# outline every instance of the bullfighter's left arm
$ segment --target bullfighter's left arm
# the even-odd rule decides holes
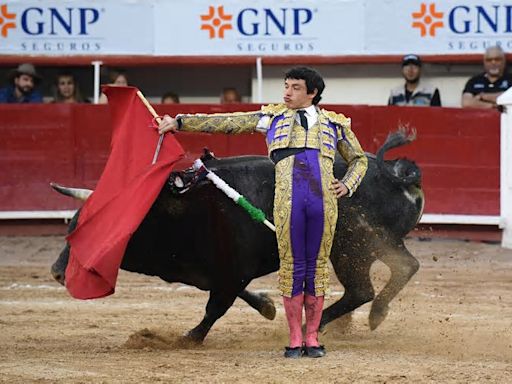
[[[347,161],[348,165],[347,171],[341,181],[347,188],[349,191],[348,196],[350,197],[357,189],[366,173],[368,165],[368,160],[357,138],[351,129],[351,120],[341,114],[337,114],[332,120],[337,124],[338,130],[338,137],[337,148],[342,157]]]
[[[261,111],[254,111],[252,112],[240,112],[228,113],[206,114],[180,114],[176,116],[179,126],[179,130],[191,132],[224,133],[230,134],[249,133],[253,133],[263,115]]]

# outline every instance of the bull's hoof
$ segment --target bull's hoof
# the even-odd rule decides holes
[[[276,315],[276,309],[273,301],[267,294],[263,293],[259,295],[264,303],[259,311],[259,312],[262,316],[269,320],[274,320]]]
[[[369,317],[369,322],[370,328],[372,331],[376,329],[385,319],[387,316],[389,308],[388,306],[384,306],[378,308],[372,307]]]
[[[199,345],[203,343],[205,337],[206,336],[201,333],[193,329],[193,330],[187,332],[182,338],[182,342],[185,344],[195,345]]]

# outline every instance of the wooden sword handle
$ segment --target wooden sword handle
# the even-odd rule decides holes
[[[160,124],[162,120],[161,119],[153,107],[145,97],[140,90],[137,90],[137,95],[155,119],[158,124]],[[152,164],[155,164],[163,141],[164,135],[165,134],[161,134],[159,138],[152,162]]]

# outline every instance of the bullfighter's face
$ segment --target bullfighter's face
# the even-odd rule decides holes
[[[312,93],[308,94],[305,80],[301,79],[286,79],[284,86],[284,102],[288,108],[293,109],[297,109],[306,108],[312,105],[312,101],[318,92],[316,88]]]

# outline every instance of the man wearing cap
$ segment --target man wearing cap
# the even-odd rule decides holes
[[[462,96],[462,107],[469,107],[489,109],[498,107],[496,100],[502,93],[512,86],[512,76],[505,73],[506,60],[504,51],[498,46],[489,47],[485,52],[483,63],[485,72],[479,74],[469,79],[464,88]]]
[[[426,84],[420,82],[422,62],[419,56],[414,54],[410,54],[403,57],[402,62],[402,74],[405,80],[405,84],[393,89],[390,94],[388,101],[388,105],[407,106],[441,106],[440,94],[438,89]]]
[[[12,83],[8,86],[0,89],[0,103],[41,103],[43,100],[41,93],[34,88],[40,82],[41,78],[37,73],[34,66],[32,64],[24,63],[26,64],[21,64],[9,74],[9,78]]]

